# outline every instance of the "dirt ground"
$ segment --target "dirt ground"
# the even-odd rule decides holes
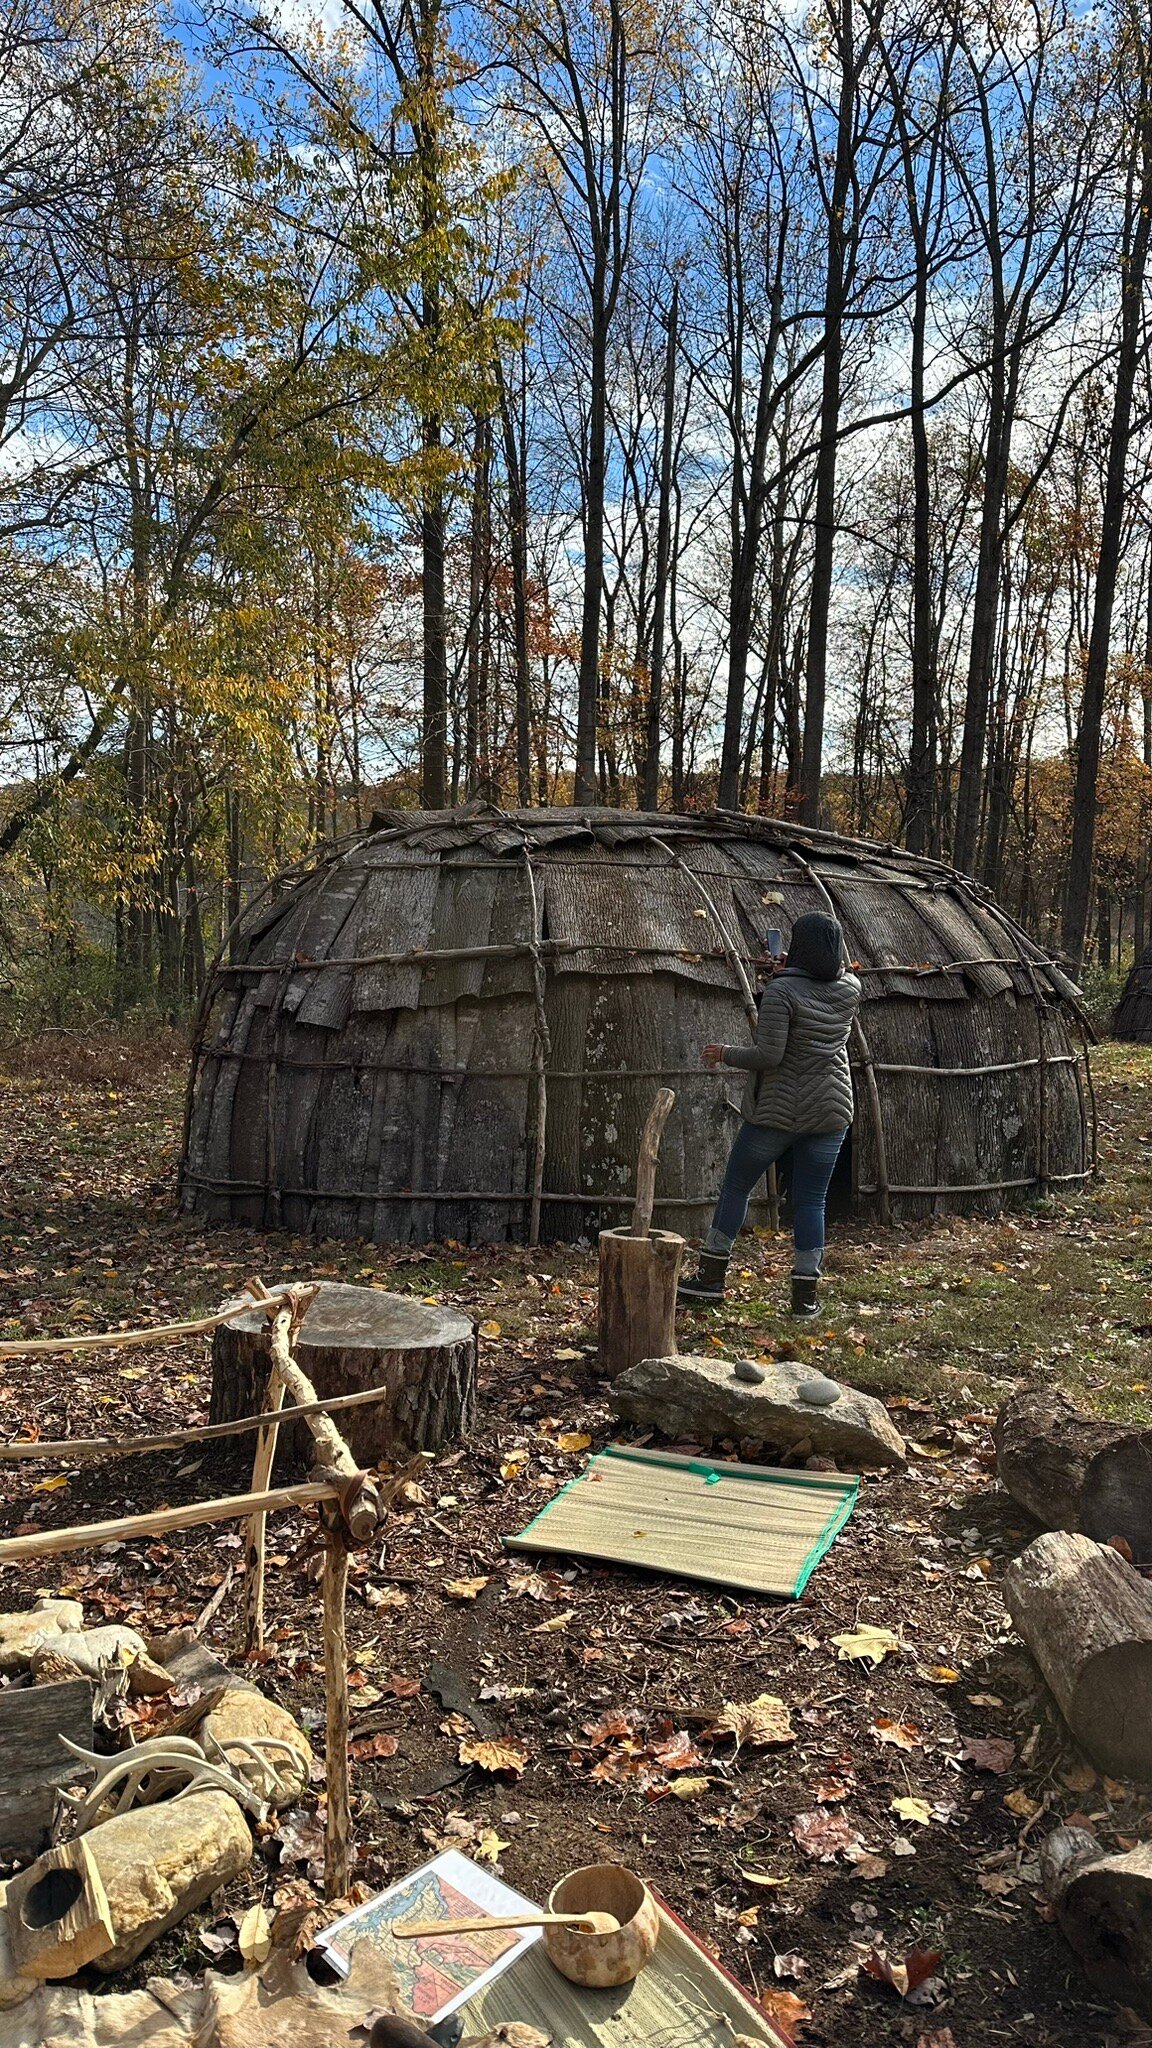
[[[476,1436],[442,1456],[391,1521],[386,1545],[357,1559],[349,1617],[359,1880],[374,1890],[448,1843],[488,1860],[518,1889],[540,1899],[565,1869],[610,1855],[642,1870],[728,1966],[805,2043],[955,2048],[1152,2041],[1092,1995],[1038,1898],[1036,1848],[1056,1819],[1082,1814],[1109,1848],[1152,1835],[1148,1794],[1098,1777],[1071,1746],[1004,1614],[1000,1577],[1031,1533],[994,1481],[989,1428],[996,1403],[1023,1377],[1045,1375],[1104,1413],[1147,1416],[1152,1135],[1152,1056],[1107,1048],[1099,1058],[1103,1175],[1085,1194],[1008,1218],[837,1234],[822,1320],[800,1354],[884,1398],[913,1447],[907,1472],[865,1480],[855,1513],[798,1603],[765,1602],[692,1583],[510,1557],[502,1548],[588,1456],[618,1434],[593,1349],[593,1262],[587,1249],[406,1252],[203,1229],[173,1212],[184,1052],[177,1041],[58,1037],[0,1051],[0,1338],[129,1326],[210,1310],[246,1277],[339,1277],[459,1303],[486,1323]],[[208,1343],[200,1339],[176,1349],[29,1359],[0,1368],[2,1434],[48,1437],[193,1425],[207,1416]],[[194,1620],[236,1566],[237,1534],[198,1529],[164,1542],[133,1542],[7,1574],[5,1608],[43,1589],[82,1596],[90,1612],[156,1633]],[[243,1488],[252,1446],[4,1471],[2,1533],[90,1520]],[[270,1647],[257,1680],[316,1729],[322,1721],[315,1526],[301,1513],[270,1527]],[[782,1242],[746,1239],[734,1301],[718,1314],[686,1320],[681,1343],[767,1356],[798,1341],[779,1311],[788,1259]],[[234,1915],[318,1873],[315,1830],[300,1811],[222,1904]],[[460,1767],[461,1722],[429,1689],[438,1661],[523,1754],[518,1775]],[[785,1702],[795,1739],[768,1749],[703,1734],[706,1711],[766,1694]],[[913,1950],[940,1952],[926,1987],[907,2002],[859,1969],[876,1952],[899,1964]],[[201,1968],[217,1902],[147,1958],[147,1968]],[[864,1624],[889,1629],[900,1644],[877,1668],[838,1655],[831,1638]],[[205,1640],[228,1655],[239,1599],[231,1579]]]

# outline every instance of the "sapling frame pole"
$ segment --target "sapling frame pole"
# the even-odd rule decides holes
[[[184,1447],[264,1429],[267,1423],[266,1411],[259,1414],[162,1434],[120,1439],[108,1437],[44,1440],[11,1440],[0,1444],[0,1464],[29,1461],[76,1460],[122,1457]],[[376,1404],[387,1398],[390,1389],[380,1386],[343,1395],[320,1398],[302,1405],[284,1408],[278,1415],[279,1424],[305,1419],[312,1414]]]
[[[325,1745],[327,1798],[325,1832],[325,1898],[331,1900],[343,1897],[348,1891],[350,1870],[351,1807],[349,1760],[349,1712],[347,1674],[346,1599],[348,1576],[348,1551],[341,1528],[327,1528],[323,1578],[323,1637],[325,1680],[326,1727]]]

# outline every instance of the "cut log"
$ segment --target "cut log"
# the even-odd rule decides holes
[[[599,1238],[599,1353],[602,1369],[613,1379],[648,1357],[666,1357],[676,1352],[675,1312],[677,1283],[685,1240],[675,1233],[653,1230],[641,1238],[626,1228],[601,1231]]]
[[[1007,1492],[1045,1528],[1079,1531],[1103,1542],[1123,1536],[1138,1563],[1152,1562],[1152,1432],[1131,1425],[1107,1422],[1083,1413],[1062,1394],[1043,1387],[1022,1390],[1005,1403],[997,1417],[994,1434],[999,1477]]]
[[[1090,1462],[1100,1449],[1125,1433],[1119,1425],[1102,1422],[1084,1414],[1060,1392],[1043,1387],[1026,1388],[1015,1394],[1000,1408],[993,1431],[1000,1484],[1043,1526],[1050,1529],[1079,1530],[1084,1475]]]
[[[1035,1659],[1075,1739],[1099,1767],[1118,1778],[1152,1781],[1152,1720],[1146,1708],[1152,1685],[1152,1589],[1116,1551],[1079,1533],[1050,1532],[1036,1539],[1010,1566],[1005,1579],[1005,1596],[1013,1623]]]
[[[1098,1841],[1081,1828],[1060,1828],[1048,1839],[1040,1855],[1045,1892],[1054,1906],[1057,1922],[1094,1985],[1113,2003],[1128,2007],[1152,2019],[1152,1845],[1142,1844],[1126,1854],[1104,1855]]]
[[[321,1285],[296,1339],[295,1360],[320,1395],[353,1393],[377,1385],[388,1390],[383,1401],[343,1412],[342,1433],[361,1467],[414,1450],[434,1451],[471,1427],[475,1410],[476,1340],[471,1322],[462,1313],[379,1290],[326,1282]],[[223,1421],[262,1410],[269,1371],[268,1317],[258,1311],[240,1314],[216,1330],[213,1340],[211,1422]],[[299,1424],[281,1432],[297,1457],[310,1467],[314,1457],[312,1439]]]

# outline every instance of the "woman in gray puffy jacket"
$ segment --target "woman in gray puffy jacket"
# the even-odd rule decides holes
[[[745,1069],[749,1075],[742,1104],[743,1122],[731,1149],[721,1193],[694,1277],[681,1284],[679,1296],[692,1304],[723,1300],[727,1265],[756,1184],[785,1153],[791,1153],[791,1195],[795,1251],[792,1278],[792,1313],[815,1317],[825,1238],[825,1201],[834,1166],[853,1116],[853,1094],[847,1042],[861,998],[860,980],[845,968],[842,930],[835,918],[815,912],[798,919],[791,932],[788,954],[761,997],[755,1041],[751,1046],[708,1045],[702,1050],[705,1065]]]

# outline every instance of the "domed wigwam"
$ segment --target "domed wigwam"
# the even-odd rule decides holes
[[[1095,1132],[1086,1033],[1076,987],[984,892],[944,865],[886,847],[741,814],[674,816],[595,810],[500,811],[473,805],[452,813],[379,813],[366,830],[280,878],[249,906],[207,988],[197,1027],[186,1124],[182,1203],[209,1220],[384,1242],[573,1240],[627,1219],[642,1122],[662,1082],[677,1092],[660,1157],[656,1223],[692,1235],[706,1226],[737,1120],[736,1090],[699,1064],[705,1042],[747,1037],[766,932],[818,907],[838,915],[865,988],[860,1024],[851,1044],[857,1108],[832,1200],[878,1218],[994,1208],[1080,1182],[1092,1171]]]

